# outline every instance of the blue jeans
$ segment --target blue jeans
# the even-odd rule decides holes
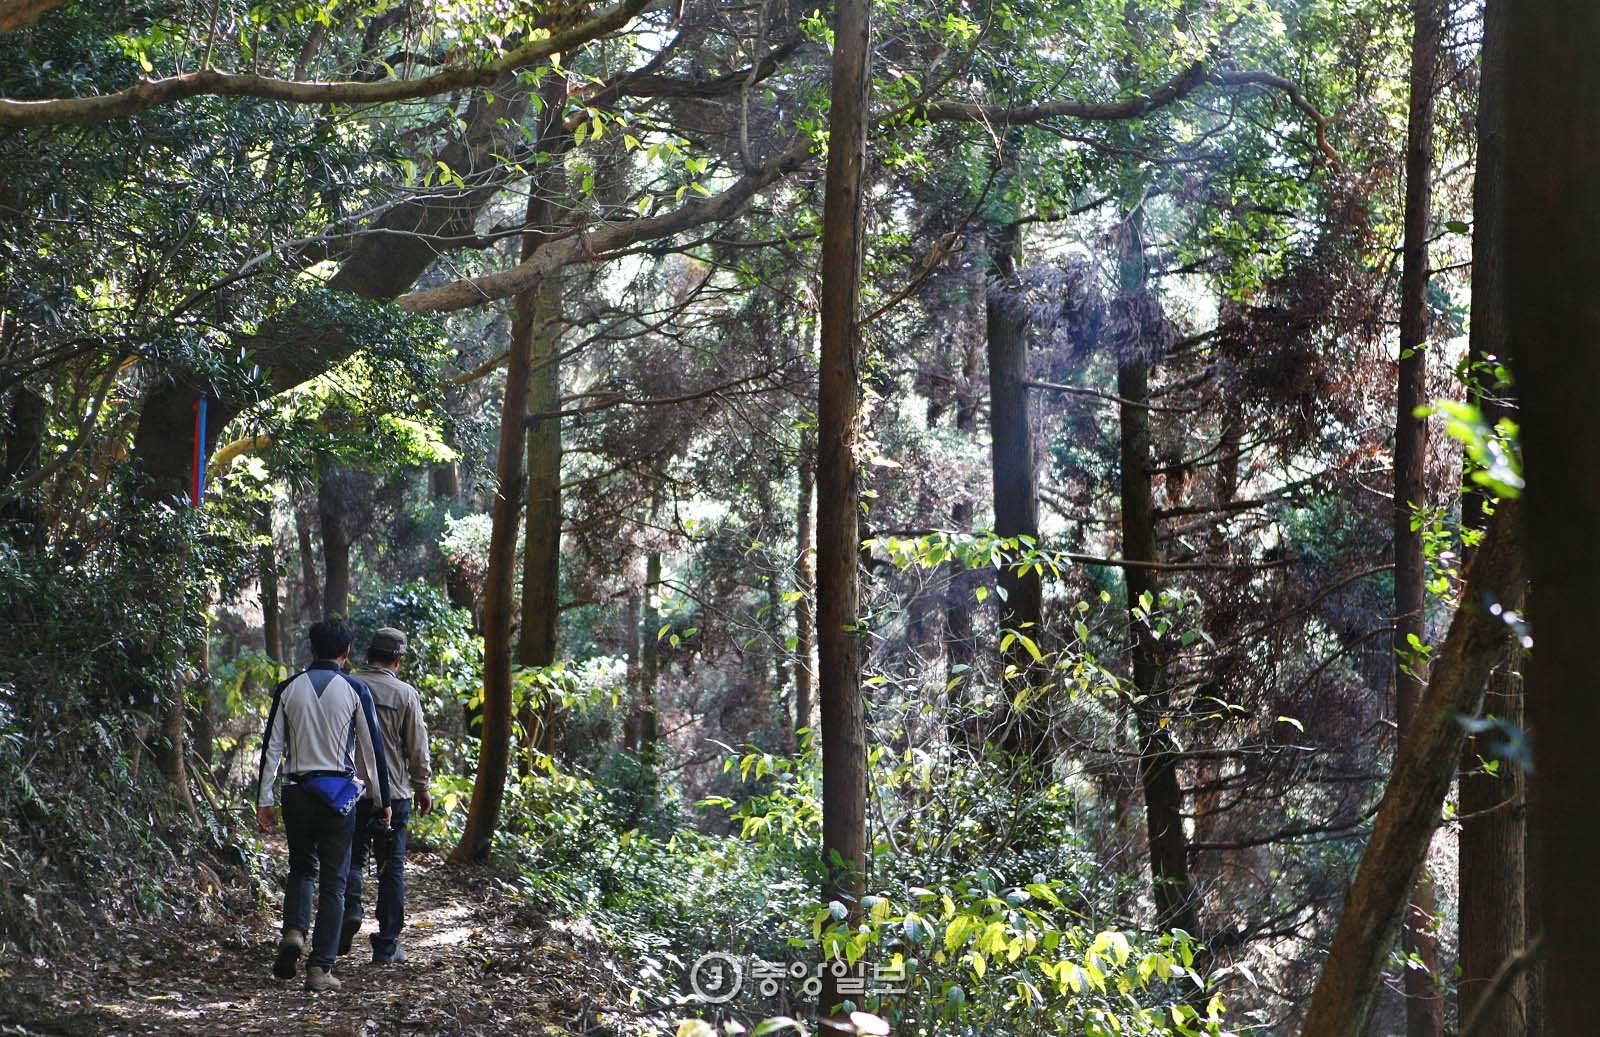
[[[340,816],[310,791],[288,783],[282,793],[282,813],[289,846],[289,873],[284,902],[284,928],[312,932],[309,965],[331,970],[336,957],[344,908],[345,890],[344,876],[347,869],[356,822],[355,811]],[[317,886],[316,925],[310,927],[313,883]]]
[[[386,956],[393,953],[398,936],[403,926],[405,893],[404,863],[407,846],[407,826],[411,805],[410,799],[391,799],[391,827],[395,830],[392,846],[384,859],[374,859],[378,872],[376,913],[379,931],[369,937],[375,954]],[[363,917],[362,900],[363,872],[369,852],[373,849],[370,831],[371,801],[364,798],[357,807],[356,831],[352,848],[344,895],[344,918],[359,924]]]

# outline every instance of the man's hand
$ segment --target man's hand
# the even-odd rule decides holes
[[[417,811],[420,815],[425,816],[431,813],[433,806],[433,801],[430,793],[426,788],[417,790],[416,798],[417,804]]]
[[[258,826],[264,832],[273,830],[276,826],[278,813],[278,807],[274,805],[258,806]]]
[[[386,827],[390,826],[392,819],[392,806],[385,805],[379,815],[381,817],[383,826]]]

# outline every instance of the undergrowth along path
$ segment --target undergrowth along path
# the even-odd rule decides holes
[[[172,927],[139,926],[101,933],[96,947],[84,946],[68,959],[0,960],[0,1033],[17,1037],[175,1035],[250,1037],[388,1037],[392,1035],[621,1034],[630,1011],[613,1014],[625,995],[619,970],[596,940],[572,926],[497,891],[494,875],[486,869],[449,867],[435,854],[419,853],[407,859],[407,924],[402,936],[408,959],[399,965],[372,965],[366,936],[377,928],[370,912],[373,879],[368,874],[367,919],[351,953],[334,966],[343,989],[316,995],[303,989],[303,968],[292,981],[276,980],[270,970],[279,930],[279,895],[262,910],[245,894],[223,898],[234,908]],[[286,849],[280,836],[270,840],[279,881],[286,868]]]

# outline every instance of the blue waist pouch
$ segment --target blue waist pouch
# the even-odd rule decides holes
[[[316,798],[340,815],[346,815],[355,807],[364,790],[363,786],[351,777],[345,776],[319,776],[304,780],[301,785],[312,792]]]

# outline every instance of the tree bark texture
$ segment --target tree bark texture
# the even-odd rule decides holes
[[[1371,836],[1345,904],[1334,941],[1316,987],[1301,1037],[1362,1037],[1381,979],[1381,972],[1409,904],[1409,895],[1425,860],[1466,736],[1458,718],[1478,711],[1489,674],[1501,656],[1508,632],[1506,622],[1489,608],[1520,590],[1524,574],[1518,502],[1503,502],[1478,551],[1466,568],[1461,600],[1445,639],[1436,652],[1430,683],[1414,714],[1411,731],[1401,742]]]
[[[799,744],[798,731],[812,729],[815,632],[814,607],[815,581],[813,512],[816,477],[814,454],[809,444],[802,443],[798,467],[799,488],[796,518],[797,546],[795,568],[796,589],[799,595],[795,602],[796,641],[794,675],[794,712],[791,733],[791,749],[797,752]]]
[[[560,585],[561,481],[560,371],[559,345],[563,329],[562,278],[560,271],[541,279],[530,292],[533,324],[530,379],[526,400],[528,430],[526,442],[526,536],[521,601],[522,623],[516,661],[523,667],[548,667],[556,661]],[[551,137],[544,149],[552,157],[539,180],[529,212],[529,226],[548,229],[559,226],[565,216],[566,188],[561,159],[572,140],[556,123],[546,123]],[[527,768],[534,752],[555,755],[559,703],[548,695],[543,701],[525,703],[521,717],[525,754],[518,768]],[[540,92],[545,112],[562,110],[566,97],[565,77],[550,76]]]
[[[855,454],[859,436],[860,270],[864,247],[863,184],[871,61],[869,0],[838,0],[835,7],[829,138],[822,233],[821,350],[819,370],[817,494],[817,631],[819,651],[818,683],[823,773],[823,857],[828,881],[824,896],[845,905],[851,925],[859,918],[866,863],[866,740],[858,648],[858,473]],[[824,969],[818,1016],[830,1017],[841,1000],[831,970]]]
[[[1138,775],[1144,802],[1153,896],[1159,929],[1179,928],[1199,939],[1198,897],[1188,865],[1188,838],[1184,826],[1184,796],[1178,774],[1178,749],[1171,730],[1170,697],[1160,643],[1135,612],[1146,599],[1158,609],[1161,590],[1157,569],[1129,565],[1123,569],[1127,601],[1131,688],[1138,752]],[[1129,561],[1160,562],[1152,470],[1154,465],[1150,419],[1150,338],[1160,329],[1147,327],[1151,310],[1145,303],[1149,290],[1140,210],[1129,212],[1119,231],[1119,288],[1127,315],[1117,355],[1122,556]]]
[[[324,615],[329,618],[348,619],[351,582],[350,567],[351,539],[349,533],[347,475],[329,459],[323,458],[318,462],[318,513],[324,568],[324,579],[322,597]]]
[[[1526,484],[1525,499],[1533,654],[1529,664],[1526,699],[1535,765],[1531,778],[1534,838],[1543,950],[1542,999],[1545,1032],[1560,1036],[1594,1031],[1594,935],[1600,931],[1600,899],[1594,892],[1594,865],[1600,857],[1600,829],[1591,797],[1600,784],[1600,754],[1594,746],[1600,715],[1595,662],[1596,631],[1600,631],[1600,536],[1600,472],[1594,445],[1600,441],[1600,253],[1600,69],[1592,49],[1600,34],[1600,6],[1579,0],[1518,0],[1507,5],[1504,267],[1508,340],[1518,388]]]
[[[1410,645],[1426,643],[1425,561],[1421,529],[1413,527],[1415,514],[1429,505],[1426,488],[1428,424],[1414,412],[1427,402],[1427,382],[1429,254],[1435,79],[1444,18],[1440,0],[1412,0],[1414,24],[1411,53],[1400,315],[1400,347],[1395,434],[1392,529],[1394,546],[1396,709],[1399,742],[1404,742],[1427,681],[1427,659]],[[1423,868],[1402,932],[1402,950],[1414,962],[1403,969],[1408,1037],[1442,1037],[1444,1022],[1441,963],[1436,921],[1436,897],[1432,876]]]
[[[986,334],[990,381],[991,462],[996,534],[1003,538],[1024,538],[1037,543],[1038,525],[1035,459],[1030,413],[1026,322],[1015,307],[1007,306],[1004,294],[1015,289],[1016,268],[1021,251],[1020,226],[1012,222],[998,229],[991,247],[992,272],[986,304]],[[998,719],[1002,727],[993,741],[1008,752],[1038,765],[1044,740],[1038,704],[1031,700],[1042,679],[1039,665],[1020,640],[1014,639],[1002,653],[1002,665],[1010,676],[1002,684],[1004,703]],[[1028,637],[1043,649],[1042,576],[1033,569],[1021,574],[1009,561],[998,573],[1000,628]]]
[[[1528,1029],[1529,987],[1525,973],[1510,980],[1505,993],[1484,1004],[1484,996],[1508,959],[1527,944],[1525,844],[1526,780],[1520,762],[1497,757],[1495,746],[1504,736],[1492,731],[1468,737],[1457,781],[1460,813],[1457,1017],[1463,1022],[1476,1017],[1477,1037],[1524,1037]],[[1483,368],[1491,359],[1505,362],[1504,282],[1501,264],[1504,157],[1504,24],[1506,0],[1486,0],[1477,121],[1477,159],[1474,177],[1473,258],[1469,366],[1477,380],[1470,388],[1486,419],[1492,423],[1505,411],[1495,386],[1485,386]],[[1522,727],[1521,646],[1510,640],[1486,688],[1482,714]],[[1463,522],[1476,530],[1486,527],[1486,495],[1469,480],[1463,493]],[[1508,595],[1507,606],[1521,610],[1521,595]]]
[[[533,377],[532,356],[538,331],[536,325],[537,300],[531,292],[517,297],[508,357],[497,458],[498,491],[492,506],[489,556],[483,601],[484,681],[478,768],[462,838],[450,855],[457,860],[473,860],[485,857],[497,828],[508,769],[512,715],[512,624],[516,604],[515,569],[519,521],[524,500],[528,396]],[[552,145],[563,105],[548,105],[541,114],[539,142],[541,149]],[[530,188],[525,223],[530,228],[544,227],[545,199],[536,186]],[[531,230],[523,237],[522,252],[525,259],[539,247],[540,236]]]
[[[643,664],[640,685],[639,749],[641,764],[652,777],[659,760],[659,717],[657,700],[660,660],[660,617],[657,605],[662,575],[662,559],[659,551],[651,551],[647,558],[645,585]]]

